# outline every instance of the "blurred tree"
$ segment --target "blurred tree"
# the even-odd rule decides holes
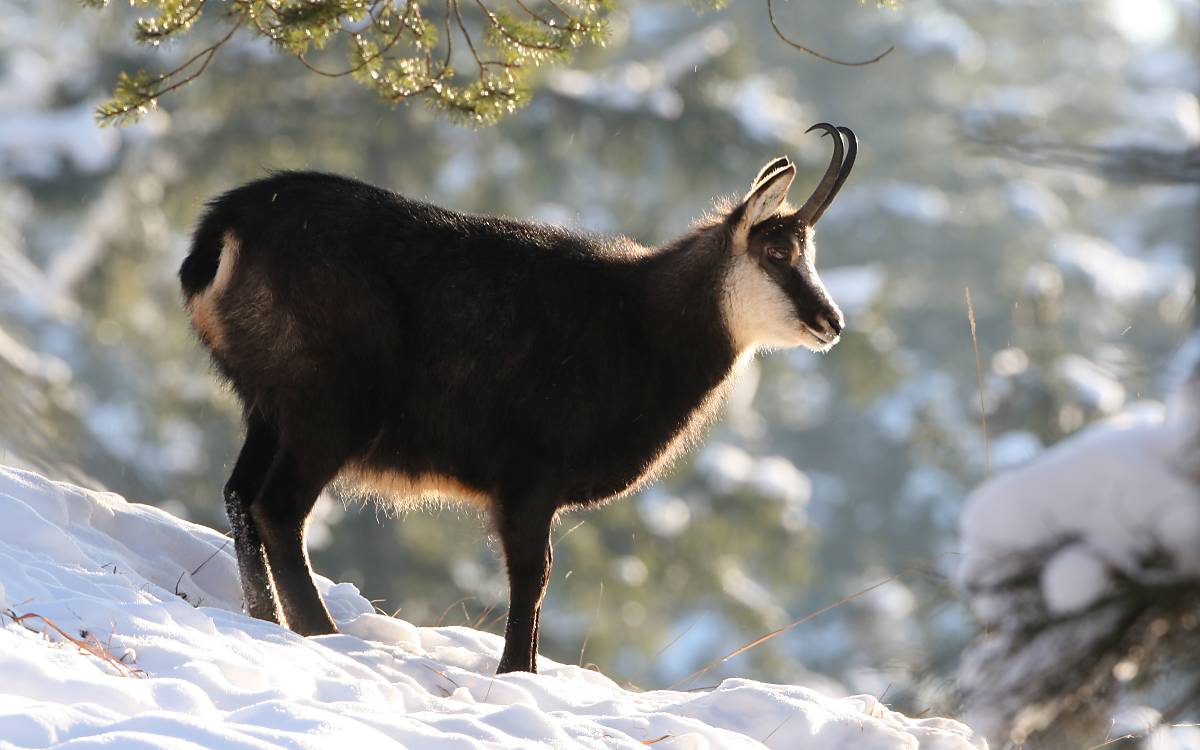
[[[1047,606],[1045,590],[1055,564],[1061,565],[1072,547],[1105,548],[1105,539],[1063,536],[1043,548],[1014,549],[992,561],[988,574],[999,573],[986,586],[966,575],[965,590],[986,628],[965,651],[960,681],[973,727],[989,732],[992,743],[1031,750],[1094,745],[1098,726],[1110,725],[1110,735],[1128,732],[1112,742],[1127,746],[1155,747],[1170,743],[1166,735],[1172,727],[1193,726],[1200,708],[1200,662],[1196,659],[1195,634],[1200,618],[1200,585],[1193,570],[1152,533],[1140,559],[1126,571],[1113,565],[1105,594],[1072,612]],[[1145,136],[1121,145],[1097,145],[1041,136],[993,136],[986,128],[969,133],[974,141],[1007,158],[1046,169],[1079,171],[1117,186],[1200,185],[1200,146]],[[1168,371],[1176,389],[1169,404],[1181,429],[1167,465],[1177,480],[1200,480],[1200,426],[1193,424],[1200,400],[1200,336],[1179,345],[1178,360]],[[1136,484],[1140,495],[1128,504],[1133,508],[1152,508],[1166,491],[1153,478],[1154,467],[1146,462]],[[1200,279],[1200,224],[1195,224],[1189,253],[1192,266],[1190,313],[1193,327],[1200,326],[1195,307],[1196,279]],[[1154,523],[1150,510],[1121,519],[1121,525],[1141,530]],[[1122,490],[1107,486],[1105,496],[1093,499],[1096,514],[1111,512],[1102,505]],[[1176,530],[1188,544],[1200,545],[1192,529],[1181,523]],[[1048,515],[1072,500],[1055,495],[1045,505]],[[1080,451],[1084,441],[1066,439],[1064,449]],[[1086,576],[1072,582],[1072,589],[1087,588]],[[1037,493],[1043,488],[1031,483],[1023,491]],[[1088,489],[1087,477],[1079,476],[1076,484]],[[1192,101],[1192,110],[1200,110],[1200,101]]]

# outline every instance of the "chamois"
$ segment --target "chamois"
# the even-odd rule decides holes
[[[692,445],[715,413],[740,362],[761,348],[798,346],[824,352],[836,343],[845,323],[815,270],[813,227],[844,183],[854,163],[858,144],[851,130],[822,123],[812,127],[832,137],[834,154],[816,190],[798,210],[784,201],[797,170],[786,156],[766,164],[743,200],[703,219],[681,238],[652,250],[624,237],[600,237],[512,219],[456,213],[347,178],[312,172],[280,172],[234,189],[209,202],[179,275],[193,327],[243,405],[246,437],[224,491],[247,609],[253,617],[282,623],[303,636],[337,631],[314,585],[304,542],[306,522],[322,489],[336,480],[399,504],[433,495],[477,503],[491,514],[502,548],[511,588],[500,672],[536,669],[539,616],[551,569],[550,527],[563,509],[597,505],[641,487]]]

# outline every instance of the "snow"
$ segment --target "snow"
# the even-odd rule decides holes
[[[1182,447],[1182,430],[1159,411],[1140,409],[1094,425],[1048,450],[1038,460],[988,480],[973,493],[961,517],[961,536],[964,555],[960,576],[969,588],[987,587],[1009,572],[1009,561],[1058,545],[1064,539],[1084,539],[1089,545],[1071,555],[1089,555],[1137,580],[1143,562],[1159,548],[1169,554],[1179,575],[1200,576],[1200,549],[1194,544],[1200,533],[1200,487],[1174,469],[1174,461]],[[1080,591],[1043,591],[1048,602],[1073,601],[1073,607],[1083,607],[1092,600],[1080,598]],[[1084,568],[1075,556],[1066,575],[1051,578],[1067,587]],[[987,621],[990,612],[976,610]],[[1101,586],[1088,589],[1099,593]]]
[[[729,494],[735,491],[748,481],[754,472],[755,460],[752,456],[740,447],[722,441],[712,441],[700,452],[696,460],[696,469],[714,491],[724,494]]]
[[[1185,89],[1172,87],[1148,87],[1127,95],[1127,106],[1131,115],[1129,120],[1107,129],[1096,140],[1097,145],[1114,148],[1143,146],[1148,139],[1169,144],[1177,144],[1176,149],[1200,141],[1200,114],[1197,110],[1194,94]]]
[[[782,504],[780,520],[785,529],[795,532],[807,527],[807,509],[813,494],[812,481],[808,475],[783,456],[754,457],[738,446],[723,441],[713,441],[701,451],[696,460],[696,467],[700,475],[714,492],[725,496],[748,490],[761,497],[778,501]]]
[[[1016,740],[1055,721],[1055,697],[1037,693],[1037,685],[1055,684],[1056,673],[1096,661],[1096,652],[1128,626],[1118,584],[1166,585],[1195,582],[1200,574],[1200,433],[1195,416],[1200,412],[1200,338],[1199,334],[1181,348],[1168,377],[1171,392],[1167,408],[1143,403],[1127,406],[1119,415],[1092,425],[1017,468],[995,475],[973,492],[960,519],[962,559],[959,582],[987,635],[964,652],[960,673],[969,719],[976,730],[991,736]],[[1195,736],[1162,727],[1154,731],[1147,747],[1194,747]],[[1114,678],[1127,681],[1137,674],[1137,661],[1123,661],[1112,666]]]
[[[832,267],[822,271],[821,277],[829,294],[838,304],[847,316],[855,316],[869,308],[879,295],[887,279],[887,272],[882,264],[873,263],[860,265]]]
[[[9,172],[47,178],[57,173],[60,158],[66,158],[74,168],[86,173],[95,173],[110,168],[116,159],[120,144],[120,136],[114,130],[95,128],[92,103],[85,103],[72,108],[51,112],[31,113],[19,118],[5,118],[0,121],[0,157]]]
[[[1125,254],[1109,243],[1099,238],[1075,234],[1058,237],[1052,250],[1055,261],[1066,271],[1073,272],[1087,278],[1099,294],[1120,303],[1132,303],[1140,300],[1157,299],[1168,293],[1188,271],[1182,262],[1150,262]]]
[[[1111,590],[1110,573],[1100,556],[1084,543],[1068,545],[1054,554],[1043,569],[1041,576],[1041,586],[1047,609],[1052,614],[1068,614],[1081,611]]]
[[[1163,43],[1177,30],[1179,18],[1174,5],[1168,0],[1108,0],[1106,10],[1114,30],[1123,35],[1132,43],[1149,46]]]
[[[837,212],[831,215],[837,222],[849,225],[865,217],[878,217],[880,210],[891,216],[925,226],[937,226],[950,222],[952,210],[949,198],[944,191],[932,185],[900,180],[892,180],[869,186],[849,188],[839,195]]]
[[[1067,354],[1058,358],[1055,365],[1056,372],[1072,390],[1077,401],[1104,414],[1113,414],[1124,405],[1126,395],[1124,387],[1114,378],[1109,375],[1088,359],[1075,354]]]
[[[986,44],[980,35],[961,17],[947,12],[932,9],[920,16],[918,21],[908,26],[903,37],[904,47],[919,54],[940,54],[950,58],[955,65],[966,71],[978,71],[987,59]]]
[[[1070,220],[1070,212],[1066,203],[1053,191],[1044,185],[1028,180],[1012,180],[1006,186],[1005,191],[1009,206],[1014,215],[1022,221],[1031,222],[1045,229],[1057,230]]]
[[[667,120],[679,118],[684,102],[675,87],[684,79],[726,52],[734,42],[733,28],[729,23],[719,22],[709,25],[659,52],[653,60],[629,62],[594,72],[574,69],[554,69],[547,74],[545,86],[559,95],[589,103],[597,107],[622,111],[645,111]]]
[[[811,142],[811,137],[804,139],[804,126],[800,124],[812,119],[804,105],[796,101],[770,76],[763,74],[752,74],[740,80],[727,82],[713,89],[714,99],[735,117],[748,137],[763,143],[779,142],[793,144],[816,155],[817,151]],[[826,159],[823,149],[817,158]]]
[[[991,466],[999,470],[1010,468],[1025,463],[1038,455],[1043,449],[1042,443],[1038,436],[1026,430],[1012,430],[999,435],[991,441],[989,457]]]
[[[909,719],[866,695],[834,700],[808,688],[730,679],[705,692],[628,691],[597,672],[541,659],[542,674],[494,675],[501,639],[463,627],[422,628],[377,613],[352,585],[318,578],[318,586],[343,634],[308,638],[241,614],[236,568],[228,540],[219,533],[115,496],[49,481],[35,474],[0,467],[0,675],[0,748],[85,747],[190,748],[341,748],[345,747],[500,748],[821,748],[954,750],[987,746],[964,725],[948,719]],[[66,640],[90,643],[91,654]]]
[[[802,506],[807,505],[812,495],[811,481],[805,473],[796,468],[790,460],[781,456],[768,456],[758,460],[755,472],[751,482],[757,493],[765,497],[780,499],[790,504]]]
[[[689,505],[682,499],[669,494],[659,487],[651,487],[641,493],[636,500],[636,508],[643,521],[652,532],[664,538],[673,538],[685,531],[691,520],[691,511]]]
[[[1184,725],[1160,727],[1152,733],[1145,744],[1146,750],[1197,750],[1200,746],[1200,727]]]
[[[723,555],[717,561],[717,568],[722,589],[731,598],[755,613],[766,627],[774,629],[784,626],[791,618],[776,597],[764,586],[747,573],[739,559],[732,555]]]

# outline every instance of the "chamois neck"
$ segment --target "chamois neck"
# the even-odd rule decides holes
[[[649,313],[644,320],[654,329],[650,332],[661,344],[663,354],[677,367],[686,368],[714,385],[726,377],[734,365],[737,356],[726,330],[721,307],[721,282],[724,272],[724,257],[722,249],[685,239],[663,248],[648,258],[641,276],[644,280],[643,293]]]

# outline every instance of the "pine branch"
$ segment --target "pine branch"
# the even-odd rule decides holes
[[[278,52],[290,56],[315,75],[333,79],[349,77],[374,90],[382,100],[395,104],[419,98],[453,119],[477,125],[490,125],[529,102],[533,71],[544,65],[568,63],[575,50],[585,45],[602,45],[608,36],[607,19],[614,6],[613,0],[473,0],[465,5],[458,0],[329,0],[226,0],[220,38],[171,71],[155,75],[144,70],[120,74],[111,99],[95,109],[100,125],[123,125],[138,121],[157,105],[158,99],[196,80],[208,69],[218,52],[240,32],[269,40]],[[207,0],[133,0],[134,7],[152,7],[154,14],[135,19],[134,39],[155,47],[170,39],[183,39],[204,25],[205,11],[215,7]],[[840,65],[866,65],[880,60],[890,49],[868,61],[848,62],[829,57],[787,38],[775,21],[773,0],[767,0],[767,10],[777,36],[792,47],[823,60]],[[79,0],[86,7],[108,9],[108,0]],[[721,8],[724,0],[703,0],[708,7]],[[458,71],[454,61],[469,61],[468,71]],[[327,64],[330,56],[344,58],[342,65]]]
[[[203,74],[217,53],[233,36],[242,24],[240,20],[231,26],[226,34],[217,42],[204,49],[170,72],[153,77],[144,71],[139,71],[131,76],[121,72],[113,99],[96,107],[95,116],[100,125],[122,125],[141,120],[157,103],[157,99],[186,85]],[[177,77],[199,61],[200,65],[193,73],[181,78]]]

